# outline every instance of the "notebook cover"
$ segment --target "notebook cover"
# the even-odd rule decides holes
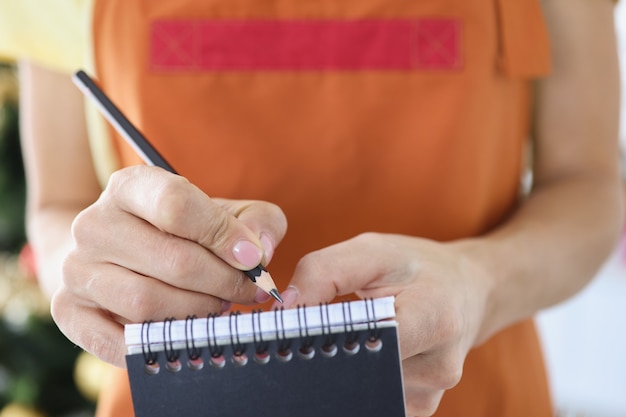
[[[346,338],[345,334],[335,334],[337,353],[332,357],[322,356],[320,349],[324,341],[321,336],[314,339],[315,355],[310,359],[304,359],[297,354],[301,339],[291,340],[290,347],[294,354],[291,360],[284,362],[275,357],[279,342],[267,341],[271,358],[267,364],[259,364],[253,360],[255,347],[250,344],[246,346],[247,364],[240,367],[227,359],[223,368],[217,368],[209,364],[209,352],[205,347],[201,353],[205,366],[197,371],[187,366],[188,354],[186,348],[179,351],[179,359],[183,365],[177,373],[166,369],[166,359],[163,351],[156,354],[160,370],[156,375],[149,375],[145,370],[145,359],[143,354],[127,355],[127,362],[136,417],[205,416],[236,417],[283,416],[311,417],[316,416],[366,416],[405,417],[405,411],[397,331],[396,326],[379,328],[382,345],[381,351],[373,352],[365,348],[363,343],[367,337],[366,331],[358,333],[360,348],[356,354],[348,354],[341,348]],[[233,346],[224,346],[224,358],[230,358],[233,353]]]

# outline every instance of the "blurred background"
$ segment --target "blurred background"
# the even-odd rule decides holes
[[[92,417],[100,384],[105,372],[105,365],[73,345],[60,333],[50,318],[47,302],[38,290],[32,255],[26,241],[24,227],[25,183],[19,141],[18,116],[18,85],[15,70],[11,63],[0,63],[0,417]],[[546,356],[549,376],[554,398],[556,417],[626,417],[626,237],[593,282],[579,295],[538,315],[537,321]],[[626,80],[626,6],[622,0],[615,11],[624,79]],[[622,145],[626,150],[626,104],[622,111]],[[623,96],[626,97],[626,89],[623,85]]]
[[[26,243],[24,224],[25,183],[19,139],[18,118],[18,83],[14,67],[9,63],[2,63],[0,67],[0,417],[92,416],[93,412],[101,363],[83,353],[63,336],[51,320],[47,301],[38,289],[32,255]]]

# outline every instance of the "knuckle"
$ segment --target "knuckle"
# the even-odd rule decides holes
[[[131,168],[124,168],[113,172],[110,174],[106,185],[104,193],[109,193],[107,192],[113,191],[118,188],[120,188],[120,184],[123,184],[127,175]]]
[[[249,280],[244,274],[233,269],[233,277],[227,277],[226,282],[230,283],[231,287],[229,288],[230,294],[229,299],[246,303],[249,302],[254,295],[256,291],[256,289]]]
[[[458,384],[462,376],[462,361],[459,365],[459,361],[446,357],[445,359],[440,361],[427,372],[424,376],[424,378],[427,384],[431,389],[442,390],[447,390],[452,388]]]
[[[450,311],[448,312],[444,312],[440,314],[436,326],[438,339],[445,342],[450,341],[457,340],[463,329],[463,325],[462,321],[461,316],[454,311]]]
[[[163,317],[156,317],[157,313],[164,310],[162,305],[163,301],[156,298],[144,291],[133,291],[129,296],[127,301],[128,311],[134,312],[136,316],[142,320],[156,319],[160,319]]]
[[[201,269],[202,260],[196,251],[191,250],[177,239],[171,238],[163,245],[160,259],[165,260],[164,271],[173,281],[182,282],[191,277],[195,276],[197,272]]]
[[[123,341],[118,337],[111,337],[100,331],[97,326],[88,326],[88,320],[84,319],[85,308],[79,306],[76,302],[74,294],[65,287],[61,287],[53,296],[50,303],[50,310],[51,316],[61,332],[71,341],[85,350],[110,363],[121,365],[123,363],[123,359],[125,352],[125,347]]]
[[[452,388],[458,384],[462,376],[462,367],[457,365],[456,363],[452,363],[445,366],[443,366],[438,376],[438,380],[436,385],[439,389],[443,390],[447,390]]]
[[[63,261],[62,266],[62,281],[66,286],[73,287],[76,283],[76,278],[81,275],[76,272],[77,256],[75,250],[71,250],[67,255]]]
[[[287,218],[281,208],[276,204],[267,202],[267,205],[270,218],[274,219],[276,230],[283,235],[285,234],[288,226],[287,222]]]
[[[207,225],[204,234],[200,239],[200,242],[203,246],[216,249],[226,248],[229,241],[231,221],[230,214],[223,211],[217,211],[215,216],[211,218]]]
[[[99,265],[89,269],[89,273],[78,278],[76,288],[77,292],[81,291],[83,295],[94,297],[97,294],[101,294],[111,287],[111,273]]]
[[[63,261],[61,268],[62,274],[62,282],[67,290],[72,291],[78,294],[89,294],[93,292],[94,284],[102,278],[102,272],[95,264],[87,268],[83,261],[79,250],[73,249],[68,253]]]
[[[126,167],[113,172],[109,177],[108,181],[103,193],[103,196],[106,197],[110,195],[114,195],[122,189],[125,188],[128,182],[131,178],[136,177],[140,168],[139,166],[132,166],[130,167]]]
[[[355,236],[353,239],[357,244],[359,244],[367,246],[374,238],[375,233],[373,232],[364,232]]]
[[[296,267],[296,271],[300,272],[301,271],[307,271],[307,273],[310,271],[318,271],[322,262],[323,255],[322,250],[318,250],[308,253],[298,260]]]
[[[95,223],[95,219],[96,215],[94,206],[90,206],[79,213],[73,220],[71,224],[71,234],[76,244],[81,243],[87,241],[87,239],[91,238],[92,234],[91,232],[93,228],[91,225]]]
[[[67,293],[64,287],[62,287],[52,296],[50,304],[50,312],[53,319],[57,324],[59,328],[63,331],[66,326],[67,319],[73,317],[67,312],[69,300],[68,299]]]
[[[91,354],[109,363],[119,363],[124,356],[125,352],[122,342],[116,338],[110,337],[96,330],[86,328],[77,342],[78,345]]]
[[[374,239],[378,236],[378,233],[369,231],[367,232],[363,232],[359,234],[355,237],[355,239],[366,242],[368,242]]]
[[[373,248],[379,245],[381,236],[381,234],[374,232],[364,232],[357,235],[351,240],[355,243],[357,248],[363,248],[360,250],[365,250]]]
[[[443,392],[452,388],[458,384],[461,379],[463,370],[464,357],[460,348],[453,352],[434,352],[416,355],[408,358],[403,361],[403,369],[405,374],[406,388],[413,396],[426,393]]]
[[[180,218],[186,214],[190,206],[190,196],[189,189],[183,185],[187,184],[187,181],[181,177],[175,176],[167,176],[164,180],[159,188],[155,192],[153,196],[153,203],[151,206],[154,211],[154,216],[158,221],[159,225],[168,230],[175,226],[180,220]]]

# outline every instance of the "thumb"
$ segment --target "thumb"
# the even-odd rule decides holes
[[[289,286],[281,294],[284,301],[283,306],[287,308],[299,305],[313,305],[323,302],[329,302],[338,296],[355,293],[361,298],[394,295],[393,289],[384,285],[383,279],[391,269],[386,260],[391,258],[380,252],[381,247],[385,252],[385,245],[378,245],[381,239],[379,235],[368,233],[323,249],[308,254],[299,261]]]

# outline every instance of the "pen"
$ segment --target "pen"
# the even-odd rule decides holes
[[[177,174],[173,167],[168,163],[140,132],[126,117],[90,77],[89,75],[82,70],[78,70],[72,77],[73,81],[82,92],[93,100],[101,113],[124,139],[128,142],[143,160],[148,165],[160,167],[172,173]],[[269,272],[261,265],[249,271],[243,271],[255,285],[281,303],[283,302],[281,297]]]

